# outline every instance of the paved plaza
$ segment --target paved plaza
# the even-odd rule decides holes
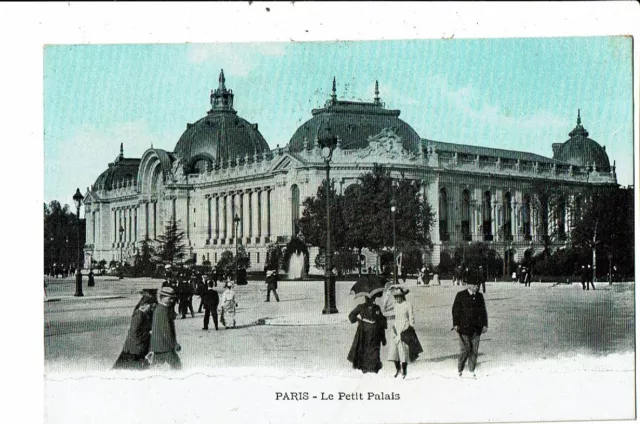
[[[186,389],[186,381],[212,375],[228,382],[214,389],[238,393],[243,391],[237,376],[270,376],[278,380],[258,380],[255,387],[262,393],[256,401],[274,418],[273,392],[265,388],[285,384],[282,377],[288,377],[287,390],[301,390],[329,376],[341,387],[381,387],[387,390],[400,390],[404,397],[429,406],[425,421],[443,420],[448,421],[552,419],[599,419],[630,418],[634,413],[635,324],[633,283],[596,284],[596,291],[583,291],[580,285],[534,284],[529,288],[513,283],[488,283],[485,296],[489,319],[489,331],[482,336],[476,380],[466,375],[461,380],[456,373],[458,341],[451,329],[451,306],[456,292],[464,288],[444,280],[440,286],[420,286],[407,282],[410,292],[406,299],[414,306],[417,333],[425,351],[415,363],[410,364],[407,381],[393,379],[394,365],[386,360],[386,348],[383,349],[383,368],[378,375],[361,375],[346,359],[356,328],[346,317],[358,302],[348,293],[353,282],[337,282],[337,314],[323,316],[323,281],[279,281],[280,302],[265,302],[266,284],[250,280],[249,285],[236,287],[238,306],[236,329],[201,330],[203,314],[175,321],[184,369],[177,373],[162,370],[161,375],[193,376],[175,384]],[[84,287],[85,298],[75,298],[73,280],[50,280],[47,289],[44,332],[48,411],[52,418],[59,413],[51,396],[65,396],[64,374],[102,375],[101,386],[91,386],[93,390],[106,390],[104,376],[119,376],[110,370],[121,350],[128,329],[131,312],[139,298],[138,289],[160,287],[161,280],[98,277],[94,288]],[[464,396],[465,390],[477,391],[477,401],[484,404],[479,416],[458,411],[454,417],[444,405]],[[358,419],[357,410],[346,408],[343,417],[350,422],[373,422]],[[519,400],[509,405],[500,401],[515,395]],[[238,418],[244,404],[238,403],[233,417]],[[139,375],[158,375],[158,371],[146,371]],[[196,312],[200,298],[194,297]],[[194,399],[205,395],[193,393]],[[497,408],[488,407],[494,401]]]

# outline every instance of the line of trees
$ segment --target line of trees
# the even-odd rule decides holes
[[[68,272],[77,266],[78,252],[79,248],[82,252],[85,242],[85,228],[84,219],[78,220],[76,213],[67,205],[62,206],[59,202],[54,200],[48,204],[44,203],[44,271],[48,274]],[[57,270],[54,270],[54,263]]]
[[[360,273],[362,251],[366,248],[378,254],[381,261],[381,266],[393,266],[387,262],[392,261],[394,215],[391,210],[393,200],[396,206],[395,219],[396,249],[398,255],[403,254],[403,266],[410,272],[414,272],[422,265],[422,256],[420,252],[425,248],[431,248],[430,231],[435,221],[434,214],[429,204],[421,200],[422,187],[418,181],[406,179],[403,175],[400,179],[392,179],[390,170],[377,164],[371,172],[361,175],[356,183],[348,187],[343,194],[337,194],[333,179],[329,184],[330,200],[331,246],[334,253],[334,265],[339,273],[347,272],[357,268]],[[316,261],[316,266],[323,265],[326,236],[326,180],[318,189],[316,196],[305,199],[303,203],[304,211],[298,223],[306,242],[310,245],[320,247],[322,253]]]

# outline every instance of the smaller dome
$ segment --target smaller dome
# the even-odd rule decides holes
[[[554,153],[553,158],[576,166],[592,166],[595,164],[597,171],[603,171],[607,172],[611,171],[609,158],[604,147],[592,139],[588,138],[589,132],[581,125],[580,111],[578,111],[577,125],[569,134],[570,139],[560,144],[554,144],[553,149]]]
[[[140,159],[129,159],[124,157],[122,144],[121,143],[120,153],[113,163],[110,163],[108,169],[99,175],[93,186],[94,190],[110,190],[122,186],[128,186],[136,183],[138,171],[140,163]]]

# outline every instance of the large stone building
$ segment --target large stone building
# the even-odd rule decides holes
[[[218,88],[210,94],[211,109],[206,116],[187,126],[172,152],[151,147],[139,158],[126,158],[121,144],[120,153],[87,191],[85,199],[87,245],[85,249],[85,264],[92,260],[120,260],[121,250],[125,261],[131,262],[144,237],[156,239],[173,216],[185,233],[190,256],[199,264],[206,260],[215,264],[225,250],[234,250],[234,215],[240,217],[236,234],[250,255],[252,270],[262,269],[268,243],[285,243],[294,234],[304,198],[315,195],[325,176],[325,166],[317,140],[326,132],[336,136],[338,143],[331,160],[331,176],[340,192],[377,164],[388,166],[393,175],[422,181],[423,199],[431,204],[436,214],[436,223],[431,235],[435,247],[424,252],[427,262],[438,264],[441,254],[471,241],[490,241],[498,252],[509,250],[516,260],[526,253],[542,250],[546,238],[556,245],[564,243],[590,189],[596,185],[616,185],[616,175],[603,146],[589,138],[578,113],[577,124],[563,143],[552,143],[553,159],[538,154],[443,142],[421,138],[411,126],[399,118],[400,111],[386,108],[379,97],[377,81],[373,103],[337,100],[334,78],[332,95],[323,108],[312,110],[310,119],[297,129],[287,144],[271,149],[256,125],[243,120],[234,109],[234,92],[226,87],[224,75],[221,71]],[[543,202],[546,188],[553,188],[562,195],[553,205]],[[375,256],[368,254],[366,266],[375,266]]]

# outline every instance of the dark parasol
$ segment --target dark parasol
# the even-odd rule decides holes
[[[375,295],[384,291],[385,285],[387,282],[387,280],[381,276],[369,274],[360,277],[351,288],[350,293],[355,294],[354,298],[363,297],[371,297]]]

